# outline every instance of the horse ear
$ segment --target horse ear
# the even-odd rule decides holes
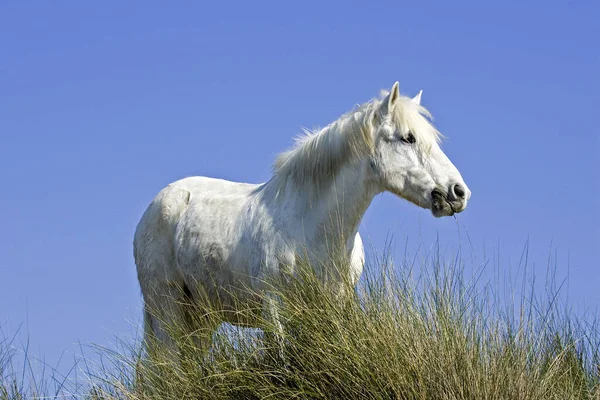
[[[388,99],[388,105],[387,110],[392,110],[400,95],[399,92],[399,82],[396,81],[393,86],[389,94]]]
[[[422,92],[424,91],[420,90],[418,94],[412,99],[413,103],[414,101],[415,103],[420,105],[421,101]]]

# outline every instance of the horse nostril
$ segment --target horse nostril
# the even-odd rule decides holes
[[[456,199],[464,199],[466,194],[465,189],[459,184],[455,184],[452,189]]]

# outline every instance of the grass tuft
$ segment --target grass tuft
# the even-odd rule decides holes
[[[91,385],[80,397],[94,399],[404,399],[600,399],[600,337],[597,321],[586,322],[571,315],[556,292],[545,298],[536,297],[532,286],[528,293],[522,293],[517,304],[499,300],[498,292],[469,278],[457,260],[445,264],[439,257],[424,264],[422,273],[416,278],[412,269],[399,269],[382,262],[368,268],[358,287],[340,291],[340,287],[323,284],[308,266],[300,267],[294,279],[288,279],[284,289],[275,290],[282,330],[272,320],[256,315],[263,330],[221,329],[212,336],[212,346],[208,352],[194,345],[208,333],[199,330],[191,333],[184,327],[171,327],[178,351],[159,351],[142,358],[134,345],[127,351],[99,350],[106,362],[99,371],[92,374]],[[0,383],[0,399],[17,399],[18,385],[4,378]],[[10,357],[0,340],[0,377]],[[215,316],[209,313],[198,313],[198,322]]]

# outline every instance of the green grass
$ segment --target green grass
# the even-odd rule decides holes
[[[142,361],[134,343],[125,351],[100,349],[104,362],[100,367],[88,369],[90,384],[69,397],[107,399],[288,399],[600,399],[600,336],[597,323],[573,318],[555,291],[542,300],[533,295],[533,285],[513,303],[499,295],[498,285],[483,285],[468,277],[457,261],[444,264],[439,258],[424,263],[419,275],[409,268],[385,268],[386,263],[377,263],[366,270],[366,276],[356,290],[340,296],[318,281],[309,268],[303,268],[285,291],[277,292],[282,304],[280,315],[284,333],[282,346],[271,321],[263,320],[264,334],[237,330],[215,334],[210,352],[201,351],[193,343],[206,332],[199,330],[190,335],[181,327],[172,327],[179,349],[176,355],[160,352]],[[20,398],[17,385],[0,370],[0,399]],[[0,366],[10,364],[10,356],[0,341]]]

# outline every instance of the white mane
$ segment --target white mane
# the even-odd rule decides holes
[[[334,176],[343,165],[370,155],[374,146],[374,117],[379,116],[381,101],[389,92],[381,91],[381,98],[372,100],[343,115],[337,120],[322,129],[314,131],[304,130],[304,135],[297,137],[295,146],[291,149],[279,154],[274,163],[274,175],[282,183],[291,178],[299,187],[310,183],[318,188]],[[441,133],[429,122],[432,118],[428,110],[405,96],[401,96],[397,101],[391,116],[393,122],[401,133],[411,131],[424,152],[428,151],[434,143],[439,143],[441,139]]]

